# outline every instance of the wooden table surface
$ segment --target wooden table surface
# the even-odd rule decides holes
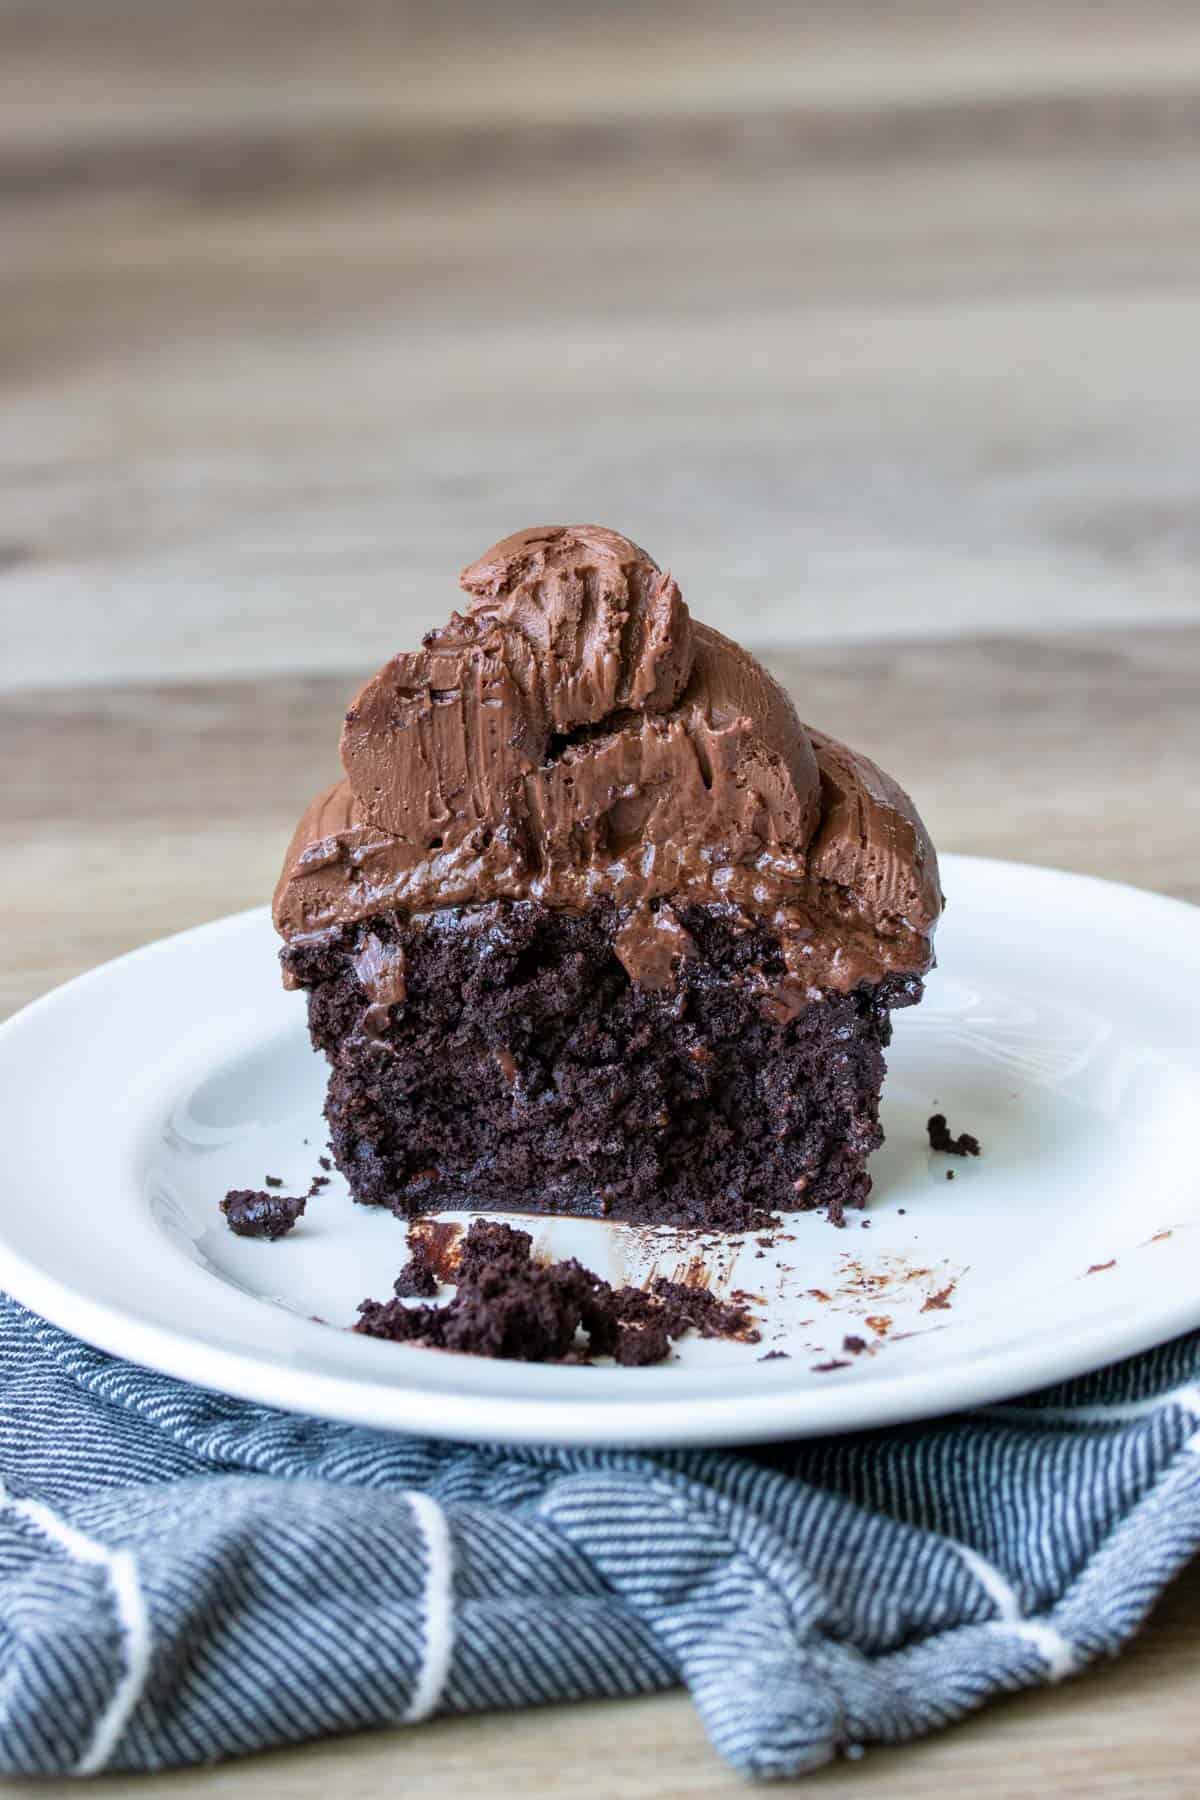
[[[623,5],[340,5],[333,17],[313,0],[164,9],[148,0],[0,2],[0,820],[5,830],[0,1011],[134,944],[265,898],[295,814],[333,768],[337,722],[354,679],[446,614],[454,569],[502,531],[537,518],[600,517],[671,560],[698,612],[761,647],[808,717],[875,754],[913,790],[941,847],[1059,864],[1200,899],[1200,380],[1200,21],[1184,0],[963,6],[950,1]],[[685,1696],[435,1724],[104,1788],[145,1797],[425,1794],[566,1796],[585,1780],[621,1800],[743,1793],[706,1746]],[[1200,1571],[1188,1572],[1126,1658],[1056,1689],[1006,1702],[935,1740],[815,1776],[813,1793],[1178,1795],[1195,1790]]]

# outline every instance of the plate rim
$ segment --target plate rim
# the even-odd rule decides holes
[[[396,1360],[427,1357],[421,1349],[367,1343],[362,1376],[314,1368],[273,1346],[259,1352],[206,1339],[187,1326],[170,1328],[142,1319],[61,1279],[12,1245],[0,1217],[0,1288],[65,1332],[111,1354],[220,1394],[339,1422],[468,1441],[645,1448],[761,1442],[892,1426],[1001,1400],[1094,1370],[1200,1325],[1200,1289],[1149,1312],[1133,1298],[1089,1320],[1076,1320],[1063,1338],[1005,1345],[917,1369],[878,1370],[869,1381],[797,1386],[787,1363],[756,1365],[755,1393],[597,1398],[580,1407],[578,1395],[510,1395],[418,1386],[377,1378],[367,1364],[397,1370]],[[195,939],[261,919],[268,909],[258,906],[218,917],[131,949],[46,992],[0,1024],[0,1061],[23,1029],[133,961],[144,964]],[[945,854],[947,872],[969,865],[981,877],[990,869],[1084,888],[1100,901],[1116,896],[1168,911],[1200,937],[1200,906],[1127,883],[1035,863]],[[300,1332],[326,1332],[328,1327],[297,1319]],[[542,1370],[543,1374],[570,1376],[576,1371]]]

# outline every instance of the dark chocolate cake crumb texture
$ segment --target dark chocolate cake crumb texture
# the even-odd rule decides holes
[[[393,1284],[393,1291],[397,1298],[430,1298],[437,1294],[440,1283],[438,1274],[430,1260],[429,1245],[423,1238],[410,1239],[411,1254],[408,1262],[402,1267]]]
[[[865,1202],[870,1185],[864,1159],[883,1140],[877,1110],[892,1009],[915,1001],[920,986],[900,979],[808,1007],[783,1030],[765,1018],[746,977],[755,969],[783,975],[780,948],[765,930],[736,928],[714,908],[680,911],[700,954],[684,964],[669,995],[632,985],[611,949],[616,915],[607,903],[574,917],[523,902],[496,902],[465,915],[446,913],[407,923],[379,919],[371,930],[382,943],[399,934],[405,945],[406,1001],[386,1035],[363,1035],[364,997],[355,968],[360,926],[287,953],[310,989],[310,1033],[332,1064],[326,1112],[336,1153],[356,1199],[410,1215],[472,1205],[478,1195],[514,1196],[514,1205],[642,1222],[771,1232],[781,1209],[824,1208],[834,1222]],[[500,1052],[517,1070],[510,1082]]]
[[[360,1305],[356,1332],[391,1341],[503,1359],[536,1362],[581,1362],[607,1355],[626,1367],[664,1361],[674,1340],[692,1329],[704,1337],[733,1336],[755,1343],[759,1336],[745,1307],[724,1302],[709,1292],[658,1277],[648,1290],[628,1287],[615,1288],[573,1259],[544,1265],[533,1261],[531,1234],[486,1220],[476,1220],[458,1249],[456,1296],[444,1306],[405,1306],[399,1298],[385,1302],[366,1300]],[[397,1293],[421,1293],[420,1283],[436,1278],[418,1237],[410,1261],[397,1280]]]
[[[937,1152],[964,1157],[969,1155],[978,1157],[982,1152],[979,1139],[966,1131],[956,1136],[951,1133],[945,1114],[936,1113],[928,1119],[926,1128],[931,1149]]]
[[[264,1186],[273,1189],[281,1189],[284,1185],[283,1179],[274,1175],[268,1174],[264,1176]]]
[[[230,1228],[237,1235],[275,1240],[289,1233],[305,1211],[307,1196],[292,1196],[260,1190],[230,1190],[219,1204]]]
[[[286,984],[308,990],[311,1038],[332,1068],[326,1110],[333,1155],[355,1199],[406,1215],[511,1204],[529,1210],[728,1230],[768,1228],[778,1210],[821,1209],[839,1226],[871,1189],[866,1160],[883,1140],[878,1113],[892,1011],[919,1001],[941,903],[936,854],[910,798],[875,764],[800,721],[790,700],[749,653],[691,618],[675,579],[620,533],[588,525],[533,528],[501,541],[462,574],[467,608],[372,676],[347,709],[341,744],[344,778],[315,798],[296,828],[274,897]]]

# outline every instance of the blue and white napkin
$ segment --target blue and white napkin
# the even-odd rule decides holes
[[[901,1742],[953,1723],[995,1695],[1060,1679],[1120,1650],[1200,1540],[1200,1334],[1025,1400],[911,1428],[732,1452],[632,1453],[461,1447],[306,1419],[215,1395],[97,1353],[0,1296],[0,1772],[50,1775],[186,1765],[355,1728],[588,1696],[625,1696],[686,1683],[716,1749],[739,1770],[761,1777],[795,1775],[872,1744]]]

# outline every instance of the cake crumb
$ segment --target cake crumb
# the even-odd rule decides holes
[[[619,1365],[629,1367],[648,1366],[666,1359],[670,1352],[671,1340],[666,1328],[660,1323],[648,1323],[640,1326],[623,1325],[618,1328],[617,1341],[613,1354]]]
[[[430,1259],[429,1245],[419,1237],[410,1238],[410,1257],[397,1276],[393,1285],[393,1292],[399,1298],[430,1298],[436,1295],[440,1286],[439,1275]]]
[[[1115,1258],[1108,1261],[1090,1265],[1085,1274],[1089,1275],[1109,1270],[1116,1266],[1116,1260]]]
[[[927,1131],[931,1149],[937,1152],[959,1156],[980,1156],[981,1148],[979,1139],[972,1134],[964,1132],[956,1136],[950,1132],[946,1116],[941,1113],[934,1113],[927,1121]]]
[[[812,1366],[812,1372],[828,1372],[850,1366],[848,1361],[841,1359],[832,1359]]]
[[[952,1181],[955,1177],[955,1171],[952,1169],[947,1169],[945,1173],[945,1179],[948,1181]]]
[[[844,1352],[853,1355],[862,1354],[867,1348],[866,1340],[859,1336],[851,1334],[844,1337],[842,1348]]]
[[[776,1349],[768,1352],[757,1359],[760,1362],[766,1362],[776,1360],[790,1360],[790,1356],[788,1352]]]
[[[326,1172],[330,1172],[333,1166],[330,1157],[326,1155],[319,1155],[318,1160],[320,1167]]]
[[[268,1174],[264,1176],[264,1186],[271,1189],[281,1189],[284,1184],[283,1179],[274,1175]]]
[[[952,1280],[947,1286],[927,1298],[921,1308],[922,1313],[937,1310],[949,1310],[956,1283]]]
[[[659,1276],[647,1288],[614,1287],[573,1259],[550,1264],[535,1260],[530,1233],[478,1218],[458,1247],[454,1275],[458,1284],[454,1299],[441,1306],[404,1306],[401,1298],[419,1294],[438,1273],[438,1248],[425,1234],[410,1233],[411,1259],[397,1278],[397,1298],[387,1302],[363,1300],[354,1330],[364,1335],[426,1347],[519,1361],[581,1363],[595,1356],[612,1356],[621,1366],[643,1366],[667,1359],[674,1340],[692,1330],[704,1337],[732,1337],[755,1343],[761,1338],[744,1304],[721,1301],[706,1288]]]
[[[225,1216],[229,1227],[236,1235],[276,1240],[291,1231],[305,1210],[307,1196],[290,1196],[258,1190],[230,1190],[220,1203],[220,1209]]]

